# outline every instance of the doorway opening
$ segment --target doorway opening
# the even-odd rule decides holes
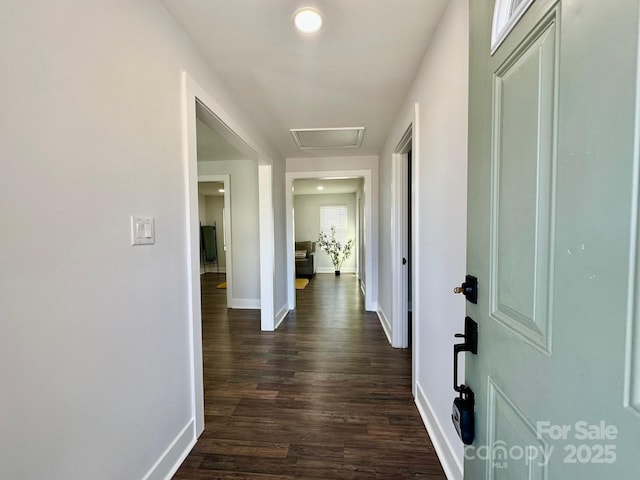
[[[187,223],[187,287],[190,299],[189,310],[192,334],[191,341],[192,365],[191,376],[193,411],[194,439],[204,431],[204,401],[200,265],[201,261],[200,246],[200,224],[198,198],[198,137],[197,132],[198,120],[204,123],[244,156],[245,162],[251,162],[254,167],[256,191],[256,208],[253,223],[258,225],[256,241],[257,259],[253,268],[259,266],[259,283],[256,290],[254,308],[260,310],[260,329],[273,330],[274,239],[271,170],[272,159],[251,139],[237,122],[203,89],[185,72],[183,72],[183,133],[185,170]],[[230,255],[225,257],[228,262],[226,266],[227,283],[233,288],[233,282],[229,282],[232,269]],[[231,249],[231,238],[227,235],[227,254]],[[216,174],[220,172],[204,172],[204,175]],[[234,187],[229,181],[229,188]],[[232,227],[229,222],[225,227]]]
[[[412,126],[409,126],[395,150],[392,160],[393,189],[392,226],[393,235],[392,244],[393,314],[393,322],[391,344],[397,348],[406,348],[412,345],[415,334],[413,326],[413,273],[414,257],[412,249],[412,219],[413,213],[412,209],[413,197],[412,185],[413,155],[413,141]]]
[[[230,175],[198,175],[198,199],[200,232],[201,276],[215,273],[218,285],[225,283],[219,288],[225,290],[226,295],[226,306],[233,306],[233,258],[230,240],[231,236],[231,206]]]
[[[296,258],[295,278],[306,277],[312,280],[316,273],[320,274],[333,273],[337,270],[345,274],[354,274],[360,278],[357,261],[360,248],[358,200],[362,195],[364,179],[359,177],[345,179],[321,178],[297,179],[293,181],[293,212],[294,238],[296,255],[302,254],[298,247],[310,246],[308,258]],[[349,254],[339,268],[335,267],[331,257],[326,251],[322,250],[318,242],[320,234],[331,236],[331,228],[335,228],[335,239],[343,246],[347,244],[351,246]]]
[[[404,232],[404,237],[407,259],[404,282],[407,286],[406,293],[407,302],[406,306],[407,316],[407,344],[410,349],[413,343],[413,320],[412,316],[413,294],[412,283],[413,271],[412,248],[412,190],[412,150],[410,149],[407,153],[406,175],[405,176],[406,186],[404,198],[406,205],[406,220]]]
[[[377,303],[375,292],[377,292],[377,262],[373,262],[377,255],[377,242],[374,237],[372,170],[333,170],[329,171],[292,172],[286,173],[285,191],[286,195],[287,259],[287,276],[288,306],[289,310],[294,310],[296,306],[295,281],[296,274],[295,263],[295,247],[296,231],[300,229],[294,222],[294,182],[310,180],[310,179],[326,181],[339,180],[356,180],[361,182],[362,187],[356,192],[354,209],[359,205],[354,217],[358,226],[353,235],[358,245],[356,249],[358,253],[354,256],[357,260],[352,267],[358,276],[359,284],[365,298],[365,310],[375,312]],[[323,252],[317,252],[318,255],[327,255]],[[316,241],[319,230],[315,233]]]

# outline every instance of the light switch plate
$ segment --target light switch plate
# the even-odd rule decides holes
[[[131,245],[150,245],[155,243],[155,234],[154,217],[148,216],[136,216],[131,216]]]

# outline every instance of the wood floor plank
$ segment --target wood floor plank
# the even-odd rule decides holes
[[[364,311],[363,299],[355,275],[316,275],[304,290],[297,290],[297,310],[289,314],[276,333],[260,332],[259,310],[230,310],[226,308],[226,291],[214,287],[225,280],[224,275],[207,273],[202,278],[203,351],[205,391],[205,432],[173,478],[179,480],[226,479],[291,480],[295,479],[316,480],[405,479],[446,480],[445,476],[414,404],[411,392],[411,351],[390,348],[375,314]]]

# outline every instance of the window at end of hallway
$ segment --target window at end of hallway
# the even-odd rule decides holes
[[[341,243],[347,243],[347,205],[329,205],[329,206],[320,206],[320,231],[323,232],[328,233],[333,225],[336,229],[336,240]]]

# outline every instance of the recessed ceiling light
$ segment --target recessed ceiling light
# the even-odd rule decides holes
[[[319,11],[313,8],[305,7],[296,11],[293,16],[294,25],[300,32],[310,34],[318,32],[321,28],[323,23],[322,17]]]
[[[324,190],[324,187],[322,186],[317,186],[317,190],[322,191],[320,190]]]
[[[221,188],[222,189],[218,189],[219,194],[220,193],[224,193],[225,191],[225,190]]]

